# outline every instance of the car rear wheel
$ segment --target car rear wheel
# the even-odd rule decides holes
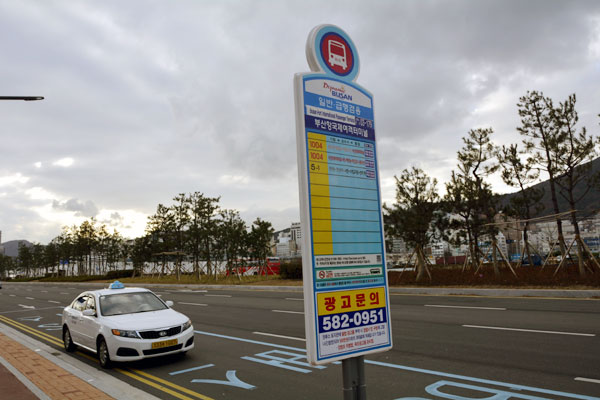
[[[76,347],[72,340],[69,329],[65,326],[63,329],[63,341],[64,347],[67,352],[72,352],[74,351]]]
[[[100,338],[100,339],[98,343],[98,349],[97,349],[99,361],[102,368],[110,368],[111,366],[111,362],[107,345],[104,339],[105,338]]]

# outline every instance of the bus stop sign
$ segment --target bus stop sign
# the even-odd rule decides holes
[[[371,93],[355,82],[359,72],[359,57],[353,42],[345,32],[333,25],[319,25],[310,32],[306,46],[307,61],[312,72],[295,74],[294,81],[297,151],[302,232],[302,248],[306,337],[308,360],[314,364],[322,364],[391,349],[392,341],[377,154],[375,135],[373,100]]]

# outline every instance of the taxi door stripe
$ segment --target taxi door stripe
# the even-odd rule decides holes
[[[152,375],[137,369],[130,369],[130,371],[140,375],[154,380],[158,382],[176,389],[180,391],[188,394],[203,400],[214,400],[214,399],[193,391],[184,387],[178,385],[163,379]],[[144,378],[139,378],[142,379]]]

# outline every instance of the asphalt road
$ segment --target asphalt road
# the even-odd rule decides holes
[[[366,357],[367,394],[370,399],[424,398],[429,399],[585,399],[600,398],[600,300],[391,295],[392,326],[394,346],[391,351]],[[196,332],[195,349],[184,356],[163,357],[139,362],[118,364],[110,374],[158,397],[168,399],[342,399],[342,373],[340,363],[317,367],[306,364],[302,294],[297,292],[245,290],[155,290],[163,299],[175,301],[175,308],[191,318]],[[56,348],[61,357],[76,357],[100,369],[92,353],[79,352],[71,355],[62,351],[60,319],[61,309],[87,288],[85,284],[28,284],[4,283],[0,293],[0,321]]]

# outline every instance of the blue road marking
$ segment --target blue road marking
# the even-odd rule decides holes
[[[484,379],[430,370],[371,360],[365,360],[365,363],[368,364],[408,371],[454,379],[459,379],[472,382],[509,388],[513,390],[521,390],[541,393],[583,400],[600,400],[600,397],[595,397],[545,389]],[[194,331],[195,333],[210,336],[243,342],[256,344],[271,347],[284,349],[306,353],[306,349],[274,344],[270,343],[224,335],[200,331]]]
[[[201,366],[200,366],[187,369],[169,373],[169,375],[176,375],[180,374],[197,370],[207,368],[212,367],[215,365],[213,364],[209,364]]]
[[[498,386],[507,387],[514,390],[522,390],[536,392],[585,400],[600,400],[600,398],[591,396],[579,395],[570,393],[551,390],[502,382],[465,376],[418,368],[411,367],[388,363],[369,360],[365,360],[365,363],[386,367],[408,371],[421,373],[438,376],[455,379],[459,379],[474,382]]]

